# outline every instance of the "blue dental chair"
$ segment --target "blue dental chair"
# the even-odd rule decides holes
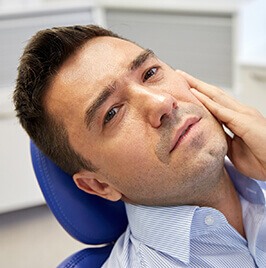
[[[78,189],[70,175],[65,173],[40,151],[32,141],[30,144],[32,161],[36,177],[48,206],[58,221],[69,234],[79,241],[91,245],[105,245],[101,247],[87,248],[77,252],[72,255],[59,264],[58,268],[96,268],[101,267],[109,255],[115,242],[118,238],[125,230],[127,226],[127,219],[123,202],[112,202],[93,195],[90,195]]]

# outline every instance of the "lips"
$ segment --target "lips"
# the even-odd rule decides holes
[[[196,117],[192,117],[185,120],[185,121],[177,130],[171,144],[171,148],[170,153],[176,148],[178,147],[178,146],[181,142],[187,135],[193,127],[193,126],[199,122],[201,118]]]

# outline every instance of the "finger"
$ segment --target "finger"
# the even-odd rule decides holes
[[[248,112],[247,107],[243,105],[227,93],[219,88],[215,86],[206,83],[182,71],[178,71],[187,81],[189,84],[191,88],[193,88],[207,96],[214,101],[228,108],[241,112]]]
[[[202,93],[197,92],[197,97],[204,105],[218,120],[222,121],[229,130],[235,134],[233,141],[230,145],[230,149],[237,139],[237,135],[245,143],[256,156],[260,159],[265,159],[265,150],[264,144],[265,136],[266,122],[264,118],[257,117],[255,121],[253,116],[247,115],[240,113],[234,111],[225,107],[224,107],[210,99]],[[229,157],[231,160],[232,155],[229,150]],[[263,142],[257,142],[261,140]],[[256,139],[253,137],[256,136]]]
[[[231,115],[230,110],[228,112],[228,108],[223,106],[218,103],[217,103],[205,95],[198,91],[193,88],[192,87],[191,91],[199,100],[215,117],[226,125],[231,119]]]
[[[239,137],[236,136],[231,142],[231,143],[229,147],[227,155],[231,161],[239,171],[251,177],[252,177],[265,180],[266,176],[265,171],[265,165],[255,153],[254,155],[254,150],[251,150],[249,146]],[[247,167],[247,162],[250,166],[254,167],[251,169]]]
[[[230,150],[232,142],[232,138],[227,134],[226,135],[226,139],[228,148],[227,153],[228,158],[232,161],[231,159],[232,157],[231,150]]]
[[[241,137],[245,136],[249,130],[248,126],[252,123],[250,118],[245,115],[244,115],[229,108],[225,107],[214,101],[200,92],[192,88],[191,90],[193,93],[201,102],[216,118],[222,122],[235,134]]]
[[[187,81],[189,83],[190,87],[194,88],[203,93],[209,97],[211,98],[215,96],[217,91],[222,91],[221,89],[217,88],[214,86],[206,83],[200,80],[185,72],[180,70],[177,70],[177,72],[183,76]]]
[[[206,83],[194,77],[189,74],[182,71],[178,71],[187,81],[189,84],[191,88],[193,88],[206,95],[210,98],[214,100],[220,96],[220,94],[224,94],[224,92],[219,88],[212,85]]]
[[[230,110],[226,107],[225,107],[209,98],[209,97],[198,91],[193,88],[191,88],[191,91],[200,101],[212,114],[224,123],[226,124],[227,123],[231,120],[231,115]]]

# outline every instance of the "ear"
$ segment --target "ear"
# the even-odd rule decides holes
[[[79,188],[87,193],[99,196],[103,198],[107,199],[111,201],[117,201],[121,199],[122,198],[122,194],[113,187],[107,183],[106,182],[105,183],[103,178],[99,178],[97,174],[93,172],[83,170],[73,175],[73,179],[78,188]]]

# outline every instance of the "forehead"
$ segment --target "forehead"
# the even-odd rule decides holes
[[[86,83],[90,82],[107,83],[109,82],[105,80],[113,79],[112,76],[116,76],[125,71],[128,66],[129,62],[142,52],[142,48],[128,41],[112,37],[98,37],[89,41],[74,55],[64,63],[56,79],[59,79],[59,82],[63,84],[70,83],[74,83],[77,81]]]

